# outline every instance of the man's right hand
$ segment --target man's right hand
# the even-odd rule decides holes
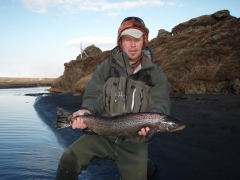
[[[76,120],[73,121],[72,125],[72,129],[83,129],[87,128],[87,126],[84,122],[82,118],[81,120],[81,118],[76,116],[79,116],[84,115],[86,113],[90,114],[92,113],[88,110],[82,109],[84,110],[78,110],[78,111],[73,113],[73,118],[77,117]]]

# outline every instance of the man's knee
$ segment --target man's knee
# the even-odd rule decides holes
[[[81,173],[79,171],[81,170],[78,164],[78,158],[76,154],[69,148],[67,149],[66,149],[62,155],[62,156],[59,162],[59,166],[63,167],[63,168],[68,170],[69,171],[77,173]]]

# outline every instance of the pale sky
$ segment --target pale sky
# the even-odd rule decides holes
[[[179,24],[200,16],[213,14],[214,12],[225,9],[229,10],[231,15],[236,17],[240,17],[240,0],[201,0],[197,1],[193,0],[126,0],[0,0],[0,77],[35,77],[40,78],[47,77],[56,78],[62,75],[64,71],[64,63],[68,62],[76,59],[80,52],[80,41],[82,44],[83,49],[92,44],[98,47],[103,51],[110,50],[116,46],[117,31],[123,19],[129,16],[136,16],[142,18],[146,25],[150,29],[149,40],[156,37],[159,29],[164,29],[171,32],[172,28]]]

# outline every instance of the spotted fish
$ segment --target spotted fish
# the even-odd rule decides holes
[[[130,113],[122,115],[111,117],[98,116],[88,115],[78,116],[84,121],[87,126],[87,132],[95,133],[95,134],[107,136],[116,136],[123,137],[128,136],[137,135],[139,130],[142,128],[150,127],[150,130],[148,134],[149,138],[153,137],[156,133],[161,132],[172,132],[181,130],[185,128],[185,123],[181,120],[177,118],[172,116],[159,113],[145,112],[141,113]],[[71,126],[73,121],[77,119],[72,117],[72,113],[69,112],[61,108],[57,108],[57,119],[55,127],[57,129],[65,128]]]

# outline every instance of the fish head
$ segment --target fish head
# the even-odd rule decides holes
[[[185,122],[179,119],[172,116],[166,115],[163,120],[159,123],[158,127],[159,131],[157,132],[171,132],[178,131],[184,129],[186,125]]]

